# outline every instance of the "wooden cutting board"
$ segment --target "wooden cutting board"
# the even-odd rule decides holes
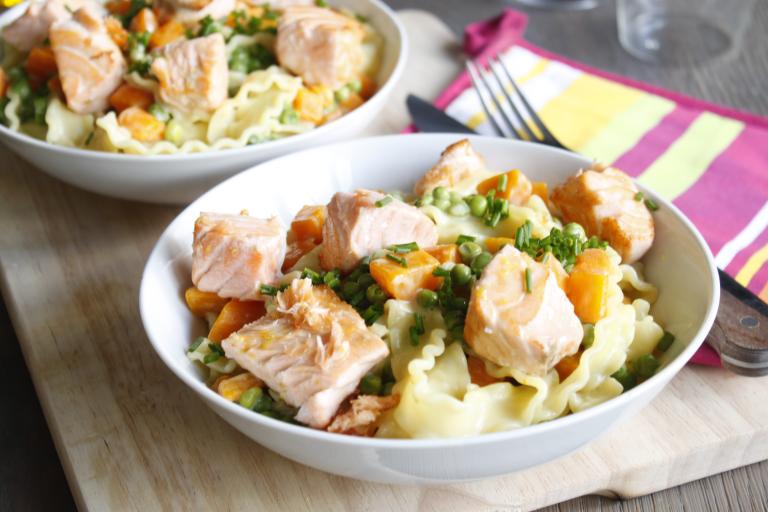
[[[685,368],[651,405],[588,447],[566,457],[531,470],[492,480],[431,488],[385,486],[333,476],[293,463],[254,444],[212,413],[163,366],[145,338],[137,307],[138,287],[144,262],[157,237],[180,208],[106,199],[54,181],[0,147],[0,264],[3,293],[76,502],[82,510],[329,510],[509,510],[530,509],[591,493],[628,497],[644,494],[768,458],[768,407],[765,395],[768,378],[754,379],[736,376],[720,369],[693,367]],[[400,13],[410,33],[412,52],[402,86],[371,133],[398,132],[407,122],[403,101],[406,91],[433,98],[458,71],[458,44],[449,30],[436,18],[419,10]]]

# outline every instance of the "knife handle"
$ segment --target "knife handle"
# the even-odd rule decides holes
[[[714,325],[706,340],[719,354],[724,367],[738,374],[746,376],[759,376],[768,375],[768,305],[726,273],[719,269],[721,289],[719,309]]]

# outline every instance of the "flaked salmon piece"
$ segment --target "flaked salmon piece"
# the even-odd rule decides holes
[[[101,6],[91,0],[32,0],[24,14],[2,30],[2,36],[4,40],[18,49],[25,52],[36,46],[41,45],[49,35],[49,30],[53,24],[70,18],[75,11],[87,5],[97,9]]]
[[[643,201],[638,199],[638,190],[631,178],[618,169],[597,165],[591,169],[583,170],[552,191],[550,199],[565,222],[577,222],[584,227],[588,235],[597,236],[607,241],[622,257],[623,262],[631,263],[641,258],[652,245],[655,234],[653,217]]]
[[[227,99],[228,71],[224,37],[218,32],[205,37],[178,41],[163,46],[159,51],[159,55],[152,64],[151,71],[160,81],[159,96],[164,102],[184,112],[205,112],[214,110]]]
[[[361,378],[388,355],[389,349],[383,340],[368,330],[360,315],[326,286],[313,287],[310,279],[295,279],[286,290],[277,294],[274,309],[257,321],[247,325],[223,341],[222,346],[227,356],[262,380],[288,404],[299,408],[296,420],[316,428],[325,428],[336,413],[340,405],[357,387]]]
[[[86,6],[76,11],[71,18],[55,23],[51,28],[49,37],[59,73],[62,88],[69,108],[77,113],[84,114],[101,112],[107,109],[109,97],[121,83],[126,69],[126,62],[120,49],[110,36],[107,29],[102,9]]]
[[[261,298],[260,285],[274,283],[281,275],[280,269],[286,250],[286,233],[276,216],[269,219],[260,219],[243,215],[235,215],[212,213],[202,213],[195,222],[192,265],[192,280],[196,287],[202,291],[215,293],[222,297],[245,300]]]
[[[323,85],[335,90],[357,79],[365,60],[362,44],[364,30],[358,21],[327,8],[311,6],[290,6],[285,9],[278,24],[276,43],[276,56],[280,65],[301,76],[307,85]]]
[[[576,353],[583,336],[583,329],[571,303],[558,284],[555,272],[545,265],[537,262],[511,245],[505,245],[484,270],[472,292],[465,324],[465,339],[478,355],[498,365],[511,367],[530,374],[543,375],[565,356]],[[526,286],[526,268],[530,273],[530,292]]]
[[[337,268],[343,271],[348,271],[355,267],[361,259],[372,254],[378,250],[394,244],[415,242],[421,247],[430,247],[437,243],[438,236],[437,229],[432,220],[418,209],[401,201],[376,191],[358,190],[353,193],[340,192],[335,194],[327,208],[327,215],[323,228],[323,241],[320,254],[320,261],[323,268],[327,270]]]
[[[383,413],[397,406],[399,402],[399,395],[382,396],[368,395],[361,395],[351,400],[349,409],[337,415],[326,429],[330,432],[370,437],[375,434],[377,427],[377,422]]]
[[[447,147],[442,153],[438,161],[416,184],[413,192],[420,196],[440,186],[448,188],[454,188],[464,183],[478,180],[488,174],[484,160],[474,149],[468,139],[463,139]]]
[[[163,0],[165,1],[159,2],[160,6],[172,12],[175,19],[186,24],[195,22],[209,16],[215,20],[228,16],[235,8],[236,4],[236,0]]]

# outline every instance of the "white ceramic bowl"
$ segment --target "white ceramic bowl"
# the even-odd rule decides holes
[[[236,212],[245,207],[253,216],[279,215],[286,225],[300,206],[328,201],[334,192],[361,187],[386,190],[407,189],[436,161],[442,149],[459,138],[453,134],[378,137],[313,149],[268,162],[242,173],[217,186],[190,205],[168,226],[151,254],[145,269],[140,292],[140,312],[151,344],[168,367],[226,421],[258,443],[293,460],[334,474],[387,483],[425,483],[486,478],[524,469],[567,454],[600,435],[621,418],[633,414],[653,398],[697,350],[713,323],[719,298],[719,285],[712,257],[697,229],[673,206],[644,188],[643,192],[657,201],[661,209],[655,213],[657,235],[655,244],[645,258],[647,277],[660,288],[660,296],[654,307],[655,316],[688,346],[655,376],[622,395],[591,409],[527,428],[461,439],[408,440],[370,439],[338,435],[283,423],[254,413],[229,402],[205,386],[198,371],[184,354],[192,339],[204,333],[202,322],[194,318],[184,305],[183,292],[190,284],[192,226],[200,211]],[[487,160],[491,169],[519,168],[533,179],[556,185],[589,162],[581,156],[539,145],[495,138],[471,137],[473,145]]]
[[[385,105],[388,97],[402,74],[408,50],[407,35],[395,13],[380,0],[333,0],[333,5],[346,7],[366,17],[384,39],[382,61],[378,79],[380,86],[376,94],[358,109],[328,124],[303,134],[242,148],[191,154],[147,156],[107,153],[57,146],[8,129],[0,124],[0,140],[16,153],[50,175],[75,186],[108,196],[149,202],[170,203],[184,203],[190,201],[220,181],[254,164],[311,147],[347,139],[359,133],[372,122]],[[0,15],[0,29],[21,15],[26,9],[27,1]]]

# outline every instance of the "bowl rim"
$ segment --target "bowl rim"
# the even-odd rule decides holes
[[[198,209],[197,203],[206,196],[244,174],[283,161],[323,152],[335,152],[342,154],[340,150],[346,146],[358,144],[375,144],[379,142],[404,138],[437,139],[448,143],[455,142],[456,138],[469,138],[470,142],[478,140],[489,140],[514,146],[535,147],[537,151],[568,154],[579,158],[587,165],[592,162],[588,158],[569,151],[524,141],[451,133],[418,134],[389,135],[361,138],[308,149],[273,159],[253,166],[233,176],[213,187],[193,201],[173,219],[159,237],[148,258],[142,276],[139,294],[139,309],[145,333],[155,351],[165,364],[177,377],[213,407],[221,408],[247,422],[252,422],[264,428],[277,430],[286,435],[298,435],[317,441],[339,443],[348,446],[405,450],[433,449],[476,445],[517,439],[535,435],[585,422],[612,409],[625,405],[652,391],[656,385],[663,386],[684,366],[703,343],[714,322],[719,304],[720,289],[716,266],[711,252],[702,235],[689,219],[674,205],[641,184],[635,182],[645,196],[651,198],[662,208],[669,210],[692,236],[704,256],[707,265],[712,292],[708,298],[708,304],[698,329],[685,349],[672,360],[659,372],[649,379],[616,397],[582,411],[524,427],[502,431],[457,438],[433,438],[417,439],[371,438],[337,434],[300,425],[294,425],[248,411],[236,404],[225,399],[209,388],[197,377],[176,367],[160,348],[152,337],[148,319],[151,315],[147,309],[148,279],[151,264],[157,259],[176,222],[191,210]]]
[[[172,163],[181,161],[213,159],[223,155],[234,157],[252,154],[255,158],[261,152],[280,151],[285,146],[306,141],[323,135],[345,125],[350,117],[355,118],[362,116],[375,107],[373,103],[385,100],[398,83],[405,68],[409,49],[408,37],[404,26],[394,10],[381,0],[364,0],[380,12],[392,23],[396,31],[400,49],[390,76],[362,106],[328,123],[306,132],[258,144],[233,148],[184,153],[146,155],[100,151],[57,145],[11,129],[0,123],[0,136],[33,146],[44,151],[58,152],[74,157],[98,160],[121,160],[127,163],[154,162]],[[25,1],[0,14],[0,32],[13,20],[26,10],[29,0]],[[389,42],[384,42],[387,47],[391,46]]]

